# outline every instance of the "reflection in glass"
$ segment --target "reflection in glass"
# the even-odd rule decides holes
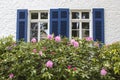
[[[89,30],[82,30],[82,38],[89,37]]]
[[[41,15],[41,19],[48,19],[48,13],[46,12],[42,12]]]
[[[82,38],[87,37],[89,37],[89,22],[82,22]]]
[[[72,22],[72,29],[79,29],[79,22]]]
[[[38,34],[38,23],[31,23],[30,32],[30,41],[32,38],[36,38],[37,40]]]
[[[82,29],[89,29],[89,22],[83,22],[82,25]]]
[[[44,30],[48,29],[48,23],[45,22],[40,24],[40,29],[44,29]]]
[[[79,19],[79,12],[72,12],[72,19]]]
[[[40,39],[44,39],[47,38],[48,32],[48,23],[46,22],[44,22],[40,24]]]
[[[38,13],[31,13],[31,19],[38,19]]]
[[[79,37],[79,30],[72,30],[72,37]]]
[[[89,19],[89,12],[82,12],[82,19]]]

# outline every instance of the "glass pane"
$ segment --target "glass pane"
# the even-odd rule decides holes
[[[48,12],[41,12],[41,19],[48,19]]]
[[[40,25],[40,39],[44,39],[47,38],[48,32],[48,23],[46,22],[42,23]]]
[[[42,30],[40,30],[40,39],[47,38],[47,34],[46,31]]]
[[[40,28],[44,30],[48,29],[48,24],[49,23],[45,22],[40,24]]]
[[[72,19],[79,19],[79,12],[72,12]]]
[[[38,30],[38,23],[31,23],[31,30]]]
[[[30,41],[33,37],[37,39],[38,37],[38,23],[31,23],[30,32]]]
[[[79,30],[72,30],[72,37],[79,37]]]
[[[82,30],[82,38],[87,37],[89,37],[89,30]]]
[[[83,22],[82,25],[82,29],[89,29],[89,22]]]
[[[89,12],[82,12],[82,19],[89,19]]]
[[[79,22],[72,22],[72,29],[79,29]]]
[[[38,19],[38,13],[31,13],[31,19]]]

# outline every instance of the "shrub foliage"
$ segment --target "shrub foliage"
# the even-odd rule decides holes
[[[105,45],[101,46],[102,44],[98,42],[94,42],[93,40],[87,39],[79,39],[77,38],[70,40],[66,38],[61,39],[61,38],[57,36],[58,37],[54,39],[52,36],[47,39],[36,42],[37,41],[27,42],[28,43],[21,41],[16,43],[12,38],[11,36],[8,37],[0,39],[0,80],[48,80],[119,80],[120,78],[120,44],[119,42],[111,44],[112,45]]]

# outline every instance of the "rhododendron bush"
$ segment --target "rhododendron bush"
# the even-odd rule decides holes
[[[115,43],[111,45],[104,45],[98,42],[94,42],[93,39],[88,37],[83,39],[74,38],[70,40],[66,38],[62,38],[58,36],[49,35],[47,39],[39,41],[39,42],[34,38],[29,42],[19,41],[21,42],[15,42],[12,38],[11,36],[4,38],[0,39],[0,80],[119,80],[120,78],[120,43],[118,42],[117,44]]]

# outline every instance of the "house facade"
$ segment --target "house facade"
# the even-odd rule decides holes
[[[84,38],[87,37],[93,37],[94,40],[98,40],[106,44],[110,44],[117,41],[120,41],[120,28],[119,30],[120,24],[120,8],[119,6],[120,2],[119,0],[113,1],[115,0],[0,0],[0,37],[6,36],[13,35],[15,40],[18,40],[23,39],[28,42],[33,38],[35,38],[39,41],[42,39],[46,38],[48,34],[53,34],[56,36],[64,36],[70,38],[68,39],[72,39],[74,37]]]

